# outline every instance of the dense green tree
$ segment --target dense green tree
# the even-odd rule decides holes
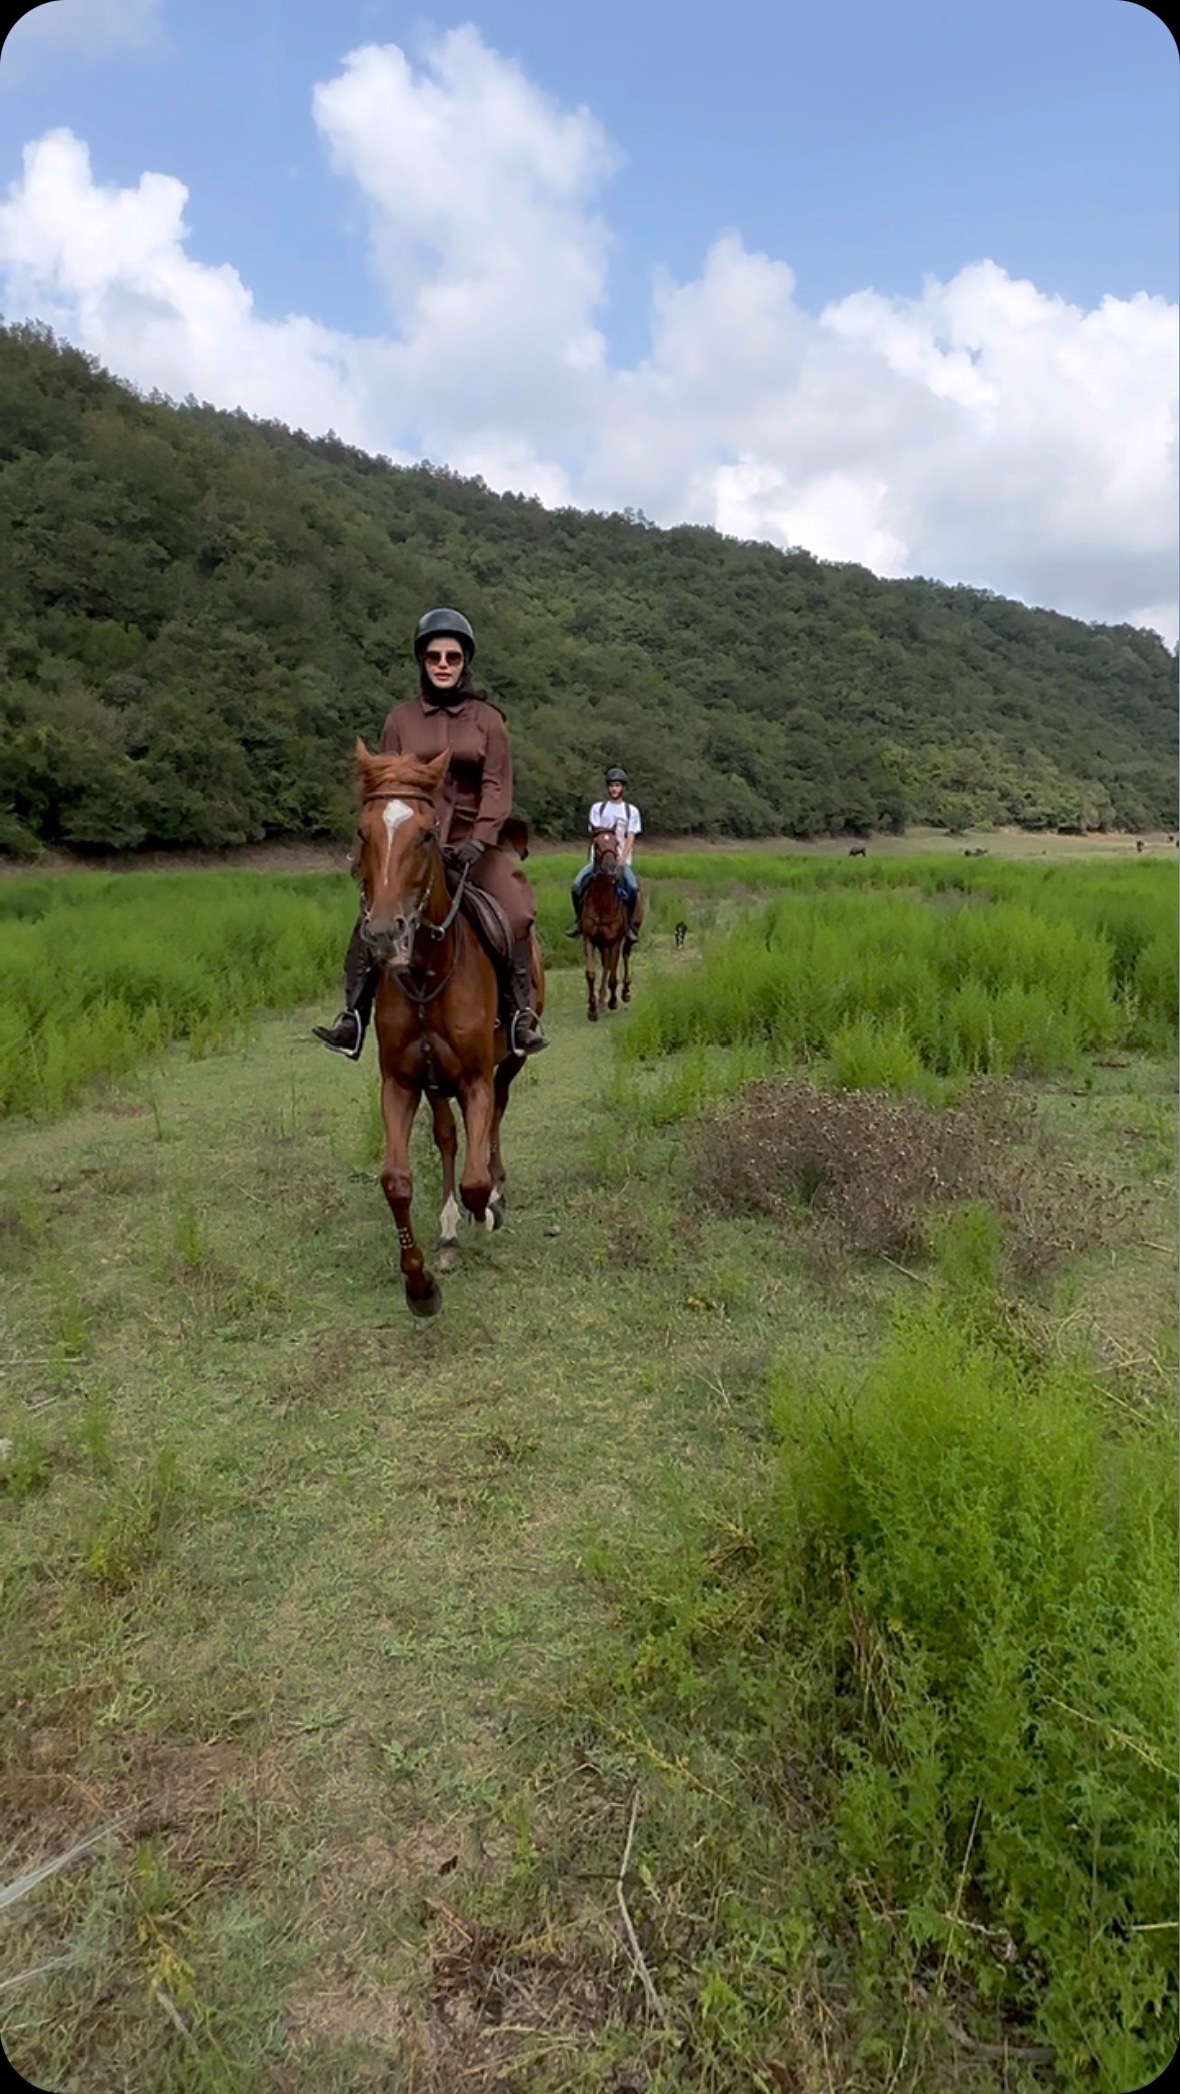
[[[480,630],[480,667],[513,724],[520,806],[543,835],[576,836],[606,764],[627,765],[650,832],[747,835],[903,829],[907,821],[1139,828],[1176,819],[1176,661],[1152,633],[1093,625],[929,579],[883,582],[861,567],[731,540],[695,525],[659,531],[642,516],[553,511],[430,464],[402,470],[344,444],[198,404],[143,397],[37,326],[0,333],[0,823],[0,850],[237,844],[258,838],[336,833],[347,823],[351,746],[357,731],[374,738],[389,704],[412,688],[407,639],[424,604],[457,601]]]

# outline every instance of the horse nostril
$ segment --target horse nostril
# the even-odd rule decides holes
[[[371,953],[380,958],[389,959],[405,948],[410,937],[410,927],[403,916],[378,927],[367,926],[364,935],[366,944]]]

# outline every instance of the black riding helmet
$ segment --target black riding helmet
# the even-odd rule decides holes
[[[457,639],[463,647],[467,665],[473,660],[476,650],[475,636],[472,627],[464,616],[451,608],[439,607],[428,612],[419,620],[414,637],[414,653],[420,664],[424,648],[428,640],[438,637],[449,637]]]
[[[626,772],[620,767],[615,766],[607,770],[604,781],[608,784],[618,782],[625,787],[628,781]]]

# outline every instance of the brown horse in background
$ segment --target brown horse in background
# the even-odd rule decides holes
[[[618,1008],[618,967],[621,954],[623,962],[622,1001],[631,1001],[629,922],[627,907],[617,892],[618,854],[614,829],[592,831],[593,871],[581,898],[578,922],[583,938],[588,996],[587,1017],[596,1023],[599,1013],[599,998],[605,998],[610,1011]],[[642,920],[643,905],[642,894],[635,905],[634,922],[637,930]],[[601,965],[601,980],[596,991],[596,975]]]
[[[415,1316],[433,1316],[441,1308],[441,1291],[414,1236],[411,1215],[413,1182],[409,1156],[411,1129],[424,1092],[431,1103],[434,1137],[442,1162],[444,1201],[440,1221],[439,1269],[448,1272],[458,1263],[457,1134],[450,1098],[458,1097],[465,1125],[465,1160],[459,1188],[463,1205],[474,1221],[490,1230],[501,1225],[506,1202],[506,1177],[500,1153],[500,1127],[512,1082],[524,1063],[512,1053],[500,1013],[500,991],[494,964],[448,883],[434,802],[449,765],[449,751],[426,764],[410,757],[373,755],[358,739],[356,757],[360,811],[354,867],[362,886],[362,937],[382,971],[375,1004],[385,1142],[381,1184],[396,1223],[407,1302]],[[543,1010],[544,977],[539,948],[533,939],[533,1008]]]

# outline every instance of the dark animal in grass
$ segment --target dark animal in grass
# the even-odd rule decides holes
[[[619,865],[615,830],[592,831],[593,872],[582,894],[578,921],[583,940],[588,997],[587,1016],[592,1023],[598,1020],[600,1001],[605,999],[608,1010],[617,1010],[619,997],[618,969],[621,956],[623,968],[622,1002],[631,1001],[629,927],[638,931],[643,918],[644,900],[641,892],[629,919],[627,907],[617,888]]]
[[[982,847],[969,848],[964,851],[964,856],[968,858],[981,858],[989,854],[986,848]]]
[[[867,858],[867,847],[863,845],[850,847],[848,854],[850,858]]]
[[[512,1050],[502,1017],[496,968],[452,891],[440,843],[435,801],[449,763],[449,751],[426,764],[410,757],[374,755],[358,740],[356,758],[360,810],[355,868],[363,890],[362,936],[382,971],[375,1004],[385,1142],[381,1184],[396,1224],[407,1303],[415,1316],[433,1316],[441,1306],[441,1292],[416,1239],[411,1218],[413,1182],[409,1156],[411,1128],[424,1093],[429,1100],[442,1168],[444,1200],[440,1224],[439,1269],[448,1272],[458,1263],[457,1132],[450,1100],[457,1097],[465,1123],[465,1157],[458,1192],[471,1219],[491,1231],[502,1223],[506,1201],[506,1176],[500,1152],[501,1124],[511,1085],[524,1063]],[[544,1006],[544,975],[539,946],[532,940],[532,1006],[539,1016]]]
[[[1143,853],[1146,847],[1144,839],[1136,839],[1136,849],[1137,853]]]
[[[682,949],[686,941],[689,926],[683,921],[676,923],[674,931],[675,946],[677,950]]]

